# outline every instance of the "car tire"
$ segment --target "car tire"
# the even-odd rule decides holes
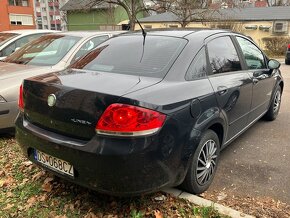
[[[202,136],[198,146],[191,159],[191,162],[184,180],[182,184],[181,183],[181,188],[193,194],[199,194],[207,190],[212,182],[216,171],[219,158],[220,150],[220,144],[219,139],[216,133],[211,130],[207,130]]]
[[[290,65],[290,60],[286,60],[285,58],[285,63],[286,65]]]
[[[269,108],[264,117],[265,117],[266,120],[271,121],[275,120],[278,115],[281,103],[281,97],[282,95],[281,88],[282,87],[278,86],[275,91]]]

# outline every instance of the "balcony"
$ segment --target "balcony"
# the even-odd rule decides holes
[[[56,15],[60,15],[60,12],[58,11],[50,11],[49,14],[51,16]]]
[[[61,24],[61,21],[59,20],[51,20],[51,24]]]
[[[59,7],[59,2],[48,2],[48,6],[53,7],[54,6]]]

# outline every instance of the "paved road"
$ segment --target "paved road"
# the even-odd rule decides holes
[[[222,152],[219,166],[214,180],[208,192],[210,194],[216,191],[228,190],[231,193],[241,196],[245,196],[249,195],[254,197],[263,196],[267,196],[284,202],[290,204],[290,66],[282,64],[281,69],[285,82],[280,111],[278,118],[274,122],[259,121],[255,124],[237,139]]]

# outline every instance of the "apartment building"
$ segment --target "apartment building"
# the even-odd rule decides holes
[[[35,29],[34,15],[34,11],[33,0],[0,0],[0,31],[10,30],[27,29]]]
[[[66,0],[34,0],[35,2],[35,11],[36,23],[37,29],[42,29],[61,30],[66,30],[66,23],[65,14],[59,9],[68,1]]]

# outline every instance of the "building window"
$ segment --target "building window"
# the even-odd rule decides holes
[[[14,6],[19,6],[28,7],[29,6],[28,1],[29,0],[9,0],[9,5]]]
[[[284,33],[282,34],[288,33],[288,22],[286,21],[275,21],[273,25],[273,32],[276,33]]]
[[[10,23],[13,25],[33,25],[33,19],[32,15],[23,15],[15,14],[11,14],[9,15],[10,21]]]

